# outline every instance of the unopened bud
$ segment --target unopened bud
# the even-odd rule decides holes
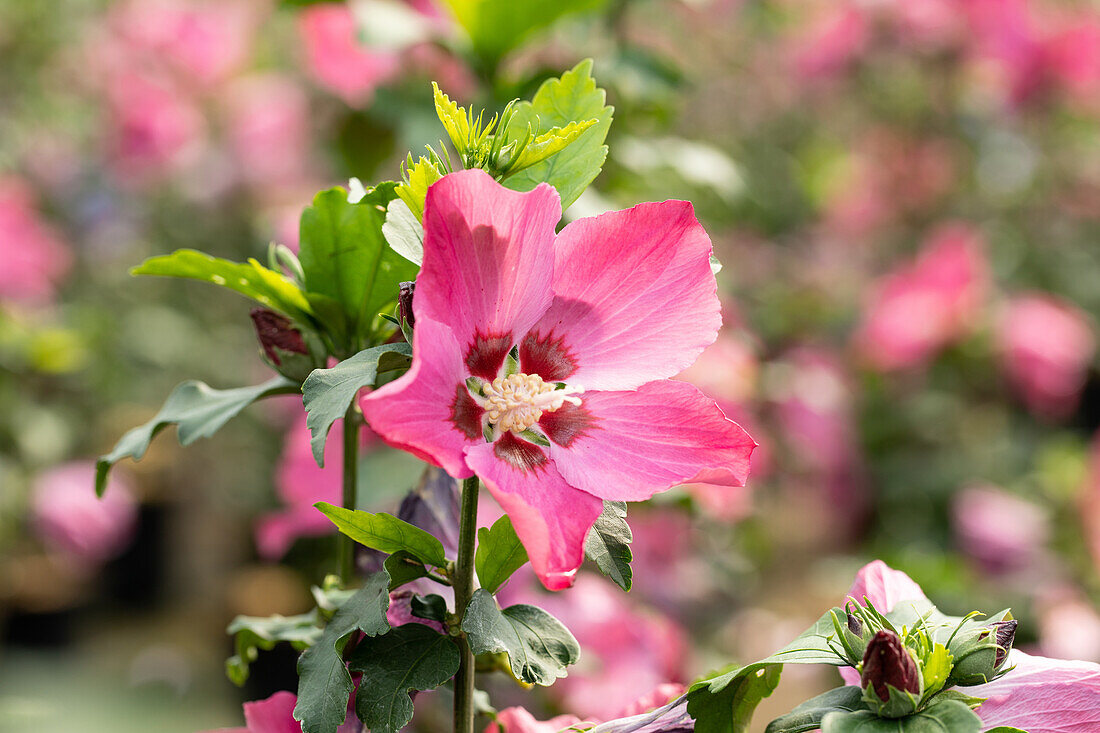
[[[889,630],[880,630],[874,636],[866,649],[862,664],[861,685],[865,690],[872,685],[876,694],[883,702],[889,701],[890,697],[888,686],[917,695],[921,693],[921,675],[916,663],[897,635]]]
[[[407,342],[412,343],[412,337],[415,320],[413,309],[413,303],[415,287],[415,282],[406,281],[399,283],[398,314],[397,312],[399,325],[404,336]]]
[[[998,648],[996,651],[995,668],[999,670],[1004,663],[1013,646],[1016,631],[1018,624],[1017,620],[1013,619],[996,622],[993,625],[995,632],[996,641]]]
[[[863,625],[861,620],[859,618],[849,611],[847,614],[847,628],[852,634],[858,637],[862,636]]]
[[[1013,642],[1017,623],[1015,620],[1006,620],[968,629],[956,635],[949,646],[954,662],[949,682],[954,685],[967,686],[984,684],[993,680],[997,672],[1007,658],[1007,651]]]
[[[302,381],[316,365],[302,333],[295,328],[291,320],[273,311],[262,308],[253,308],[250,313],[260,345],[269,364],[281,374],[297,381]]]

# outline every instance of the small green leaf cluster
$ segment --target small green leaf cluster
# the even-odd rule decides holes
[[[767,725],[767,733],[798,733],[820,728],[823,733],[875,732],[918,733],[948,730],[960,733],[980,733],[980,718],[972,711],[984,701],[960,692],[956,687],[985,683],[1003,675],[1016,624],[1007,610],[988,618],[976,612],[960,618],[944,615],[928,601],[906,601],[883,615],[866,598],[863,605],[849,604],[847,609],[833,608],[790,644],[763,660],[708,677],[694,684],[688,691],[688,711],[696,720],[697,733],[741,733],[747,729],[756,706],[776,688],[784,664],[822,664],[854,667],[863,674],[862,685],[836,688],[804,703]],[[888,685],[888,699],[881,699],[864,666],[867,649],[876,635],[894,635],[902,645],[901,653],[909,655],[918,671],[918,693]]]

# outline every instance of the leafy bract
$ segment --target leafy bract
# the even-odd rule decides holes
[[[466,32],[476,54],[490,64],[495,64],[507,53],[535,33],[548,27],[564,15],[597,9],[605,4],[606,0],[557,0],[551,3],[519,2],[512,0],[444,0],[459,24]]]
[[[108,472],[115,463],[127,456],[140,461],[158,432],[170,424],[176,424],[180,445],[187,445],[199,438],[210,437],[230,419],[256,400],[273,395],[297,393],[298,386],[281,375],[259,385],[225,390],[217,390],[200,381],[190,380],[182,383],[175,388],[156,415],[143,425],[133,428],[123,435],[110,453],[100,456],[96,465],[96,492],[101,495],[105,489]]]
[[[335,524],[340,532],[363,545],[386,553],[407,552],[426,564],[441,567],[447,566],[442,542],[423,530],[386,513],[374,513],[358,510],[352,510],[319,501],[315,506]]]
[[[863,691],[856,685],[835,688],[802,703],[786,714],[774,720],[767,727],[764,733],[804,733],[819,729],[824,716],[831,712],[850,712],[867,709],[862,699]]]
[[[917,713],[901,718],[883,718],[868,710],[853,712],[830,712],[824,716],[821,726],[822,733],[979,733],[981,729],[981,720],[966,704],[956,700],[946,699],[937,702]]]
[[[353,352],[376,336],[378,313],[391,309],[398,297],[398,282],[414,279],[417,271],[415,266],[388,246],[382,232],[387,206],[396,196],[394,183],[388,182],[369,190],[358,203],[349,203],[347,191],[340,187],[319,192],[301,217],[299,258],[305,278],[305,287],[310,294],[322,296],[338,303],[344,315],[345,332],[341,334],[343,351]]]
[[[475,556],[475,569],[482,587],[491,593],[495,593],[508,578],[528,561],[527,553],[515,532],[509,516],[504,515],[493,524],[491,528],[480,528],[477,533],[478,544]]]
[[[153,257],[130,270],[131,274],[176,277],[202,280],[237,292],[304,324],[312,323],[312,307],[298,286],[283,274],[267,268],[254,259],[250,259],[245,263],[237,263],[190,249],[181,249],[171,254]]]
[[[443,173],[433,162],[426,157],[422,156],[414,163],[410,154],[405,165],[405,180],[395,188],[395,192],[399,199],[405,203],[418,222],[422,223],[427,190],[430,186],[442,177]]]
[[[411,362],[411,346],[405,342],[375,346],[364,350],[328,369],[318,369],[311,372],[302,385],[303,403],[307,413],[307,425],[312,433],[311,444],[314,457],[319,466],[323,466],[325,444],[332,425],[336,420],[344,417],[360,389],[374,385],[379,374],[408,367]]]
[[[412,581],[428,576],[428,570],[422,562],[407,551],[401,550],[390,555],[384,562],[384,566],[390,576],[390,591],[394,590]]]
[[[270,650],[279,642],[287,642],[302,651],[320,639],[323,630],[318,626],[319,614],[315,609],[308,613],[288,617],[277,615],[266,617],[237,616],[228,626],[227,633],[235,638],[235,654],[226,660],[226,672],[231,681],[241,687],[249,678],[249,666],[256,660],[259,649]]]
[[[590,530],[585,540],[585,550],[587,557],[595,563],[600,570],[624,590],[629,591],[632,583],[632,570],[630,566],[632,552],[629,546],[633,539],[631,530],[626,520],[627,511],[625,502],[613,502],[609,501],[604,503],[603,511]]]
[[[294,719],[301,722],[303,733],[335,733],[339,725],[344,722],[353,684],[342,656],[344,648],[352,633],[358,631],[369,637],[379,636],[390,629],[385,615],[389,604],[389,576],[384,570],[371,576],[362,588],[345,601],[326,626],[320,638],[301,655],[297,666],[299,677],[298,699],[293,714]]]
[[[454,641],[423,624],[411,623],[397,627],[380,637],[364,639],[354,651],[349,661],[351,671],[362,674],[356,698],[356,713],[372,733],[396,733],[411,720],[414,709],[409,692],[434,689],[454,676],[460,664],[460,652]]]
[[[688,691],[688,711],[696,721],[696,733],[741,733],[747,729],[753,712],[762,699],[769,696],[778,683],[783,663],[847,665],[835,636],[832,613],[844,614],[843,610],[838,608],[824,614],[808,629],[788,645],[763,660],[695,683]]]
[[[423,260],[423,249],[424,233],[423,226],[404,200],[399,198],[390,202],[387,208],[386,218],[382,230],[387,242],[392,249],[404,258],[417,265],[421,265]]]
[[[501,610],[490,592],[480,588],[473,595],[466,609],[462,622],[462,628],[466,633],[471,649],[475,654],[494,653],[507,653],[512,673],[518,679],[528,683],[548,686],[558,678],[566,676],[566,667],[576,662],[581,651],[575,638],[559,621],[542,609],[528,605],[514,605]]]
[[[571,139],[560,151],[505,179],[502,184],[517,191],[529,191],[544,181],[553,185],[561,196],[563,211],[569,207],[598,175],[607,156],[607,147],[604,142],[612,121],[613,108],[605,104],[605,92],[597,86],[591,75],[592,61],[588,58],[557,79],[550,79],[543,83],[530,102],[520,102],[515,107],[516,112],[503,134],[511,141],[523,141],[530,130],[537,136],[561,128],[551,139],[560,141],[566,138]],[[589,120],[597,120],[574,137],[577,126],[569,127],[571,123],[585,123]]]

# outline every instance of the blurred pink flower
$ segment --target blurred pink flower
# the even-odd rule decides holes
[[[974,326],[984,302],[989,277],[982,236],[967,224],[953,223],[939,226],[924,243],[915,261],[886,276],[874,289],[866,306],[863,321],[854,339],[862,354],[874,368],[885,371],[919,366],[933,357],[938,350],[967,334]]]
[[[358,106],[368,102],[376,87],[387,80],[399,69],[398,55],[390,51],[373,51],[360,44],[355,18],[345,4],[320,4],[301,10],[299,17],[299,29],[309,72],[319,84],[340,96],[349,105]]]
[[[582,716],[607,720],[624,714],[637,699],[640,691],[655,690],[660,684],[681,682],[685,679],[688,645],[685,632],[671,619],[650,609],[642,609],[617,587],[601,576],[585,573],[578,576],[571,592],[554,595],[533,591],[534,582],[521,586],[514,582],[504,592],[502,603],[529,603],[542,607],[559,619],[574,634],[584,652],[578,665],[570,670],[569,676],[556,682],[549,692],[560,700],[563,707]]]
[[[812,21],[793,43],[795,68],[805,80],[819,80],[839,75],[863,53],[871,39],[871,24],[865,13],[857,5],[841,2],[834,5],[829,5],[827,10]]]
[[[286,691],[280,691],[263,700],[244,703],[243,708],[246,726],[204,732],[206,733],[302,733],[301,724],[294,720],[292,713],[297,701],[296,694]],[[360,733],[361,724],[350,709],[344,723],[339,726],[336,733]]]
[[[983,722],[983,729],[1004,726],[1018,728],[1034,733],[1063,733],[1067,731],[1100,730],[1100,665],[1088,662],[1059,660],[1029,655],[1013,648],[1005,665],[1013,669],[1002,677],[990,683],[966,688],[966,694],[986,700],[975,710]],[[904,573],[890,568],[880,561],[875,561],[859,571],[849,596],[862,598],[865,594],[880,612],[888,612],[898,603],[908,600],[920,600],[926,597],[920,587]],[[841,674],[849,684],[858,684],[859,674],[850,668],[841,668]]]
[[[703,558],[695,541],[699,530],[689,514],[676,508],[651,506],[631,513],[628,519],[633,535],[632,554],[633,581],[632,595],[668,614],[681,618],[694,606],[703,602],[708,593],[713,591],[713,569]],[[700,502],[711,501],[709,497]],[[743,501],[748,504],[747,496]]]
[[[128,54],[144,56],[146,62],[161,64],[165,62],[184,84],[205,87],[223,80],[239,67],[250,52],[253,34],[260,18],[264,3],[257,0],[132,0],[112,6],[108,22],[119,43],[125,44]]]
[[[0,277],[0,303],[5,301],[30,304],[45,304],[53,299],[56,287],[69,271],[72,259],[69,250],[58,233],[36,211],[34,197],[29,187],[20,178],[0,178]]]
[[[1054,81],[1060,85],[1070,97],[1083,103],[1093,110],[1097,109],[1097,97],[1100,93],[1100,18],[1093,14],[1069,18],[1062,28],[1053,34],[1047,41],[1045,55],[1048,70]]]
[[[985,571],[994,573],[1018,570],[1032,565],[1042,552],[1050,535],[1050,516],[1043,507],[991,485],[974,485],[954,494],[951,512],[956,537],[961,549],[980,564]]]
[[[228,119],[228,139],[241,176],[246,183],[260,190],[269,189],[283,191],[296,189],[308,177],[310,140],[309,117],[309,102],[304,91],[290,78],[273,74],[246,77],[235,80],[225,91],[224,102]]]
[[[1100,614],[1078,588],[1059,585],[1042,593],[1036,601],[1036,611],[1038,619],[1039,645],[1044,655],[1056,658],[1068,659],[1072,658],[1100,662]]]
[[[194,161],[201,155],[205,142],[205,121],[195,102],[167,79],[132,72],[112,79],[107,91],[110,111],[109,148],[112,166],[120,183],[138,187],[148,181],[174,172]]]
[[[298,537],[326,536],[337,530],[330,520],[312,505],[320,500],[339,505],[342,501],[342,480],[337,457],[342,442],[343,420],[337,421],[329,434],[325,449],[325,468],[319,468],[313,458],[310,442],[311,434],[306,424],[306,414],[300,411],[285,436],[283,450],[276,471],[276,491],[285,508],[261,516],[255,523],[255,539],[259,556],[273,562],[284,556]],[[367,445],[374,440],[374,435],[365,429],[362,445]]]
[[[45,545],[86,566],[98,565],[116,556],[129,545],[137,524],[137,505],[130,488],[120,472],[112,472],[104,497],[98,498],[94,490],[96,469],[94,462],[80,461],[57,466],[38,476],[33,485],[31,502],[32,524]]]
[[[993,73],[986,75],[987,81],[1000,88],[1004,101],[1013,106],[1020,104],[1037,93],[1041,89],[1044,79],[1043,38],[1031,8],[1031,0],[959,0],[958,5],[968,23],[968,54],[976,65]]]
[[[591,720],[587,721],[570,714],[563,714],[546,721],[537,721],[532,714],[522,707],[511,707],[500,711],[497,721],[492,723],[485,729],[484,733],[557,733],[574,725],[596,722]]]
[[[1011,383],[1020,394],[1027,406],[1036,413],[1053,418],[1066,417],[1076,406],[1086,379],[1088,367],[1096,348],[1096,339],[1090,319],[1083,311],[1069,303],[1042,292],[1012,298],[1000,317],[997,335],[1004,368]]]

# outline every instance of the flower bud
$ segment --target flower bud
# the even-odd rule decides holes
[[[405,338],[408,343],[412,344],[413,329],[415,321],[413,309],[413,303],[415,286],[415,282],[406,281],[399,283],[399,293],[397,313],[398,323]]]
[[[863,625],[862,621],[856,616],[849,611],[847,614],[847,627],[850,632],[857,637],[862,637]]]
[[[994,679],[998,670],[1002,667],[1012,646],[1017,625],[1015,620],[1009,619],[970,629],[956,635],[949,647],[955,661],[949,681],[952,685],[967,686],[984,684]]]
[[[272,368],[290,379],[301,382],[317,366],[302,334],[288,318],[265,308],[253,308],[250,313],[265,359]]]
[[[916,711],[922,691],[922,677],[918,665],[897,634],[885,629],[877,632],[868,645],[862,661],[861,687],[865,690],[863,698],[880,716],[893,718],[902,717]]]

